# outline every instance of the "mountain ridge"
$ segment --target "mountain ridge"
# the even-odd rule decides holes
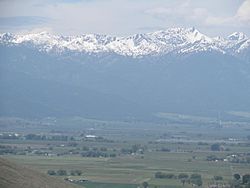
[[[208,37],[207,35],[203,34],[194,28],[169,28],[169,29],[157,31],[149,33],[140,34],[136,34],[126,37],[113,37],[108,35],[92,34],[87,34],[72,36],[67,36],[53,35],[47,32],[43,32],[30,34],[16,34],[6,33],[0,34],[0,44],[5,45],[30,45],[36,48],[40,51],[57,53],[62,54],[67,51],[81,53],[93,54],[108,53],[114,53],[119,55],[132,57],[135,58],[142,58],[146,56],[160,56],[168,54],[173,54],[177,56],[196,53],[199,52],[213,51],[234,56],[240,58],[244,57],[244,60],[250,61],[248,53],[250,46],[250,40],[244,33],[236,32],[230,35],[226,38],[220,37]]]
[[[250,63],[250,56],[249,39],[242,33],[234,33],[227,38],[208,38],[193,28],[189,29],[174,29],[166,31],[160,31],[149,34],[138,34],[123,38],[121,42],[116,38],[103,35],[84,35],[79,38],[56,36],[45,33],[26,35],[21,35],[20,38],[12,34],[1,35],[0,50],[0,68],[1,72],[0,85],[1,92],[0,97],[0,116],[41,117],[53,116],[57,117],[72,116],[81,116],[95,118],[106,118],[117,119],[127,117],[151,118],[153,113],[166,112],[210,116],[216,116],[218,112],[237,111],[250,111]],[[93,51],[88,52],[84,49],[80,51],[69,49],[87,43]],[[123,55],[115,51],[103,51],[100,46],[112,45],[115,50],[122,50]],[[114,45],[113,41],[122,44],[119,49],[114,47],[119,44]],[[94,44],[98,44],[101,51],[97,52]],[[138,55],[140,51],[145,54],[154,53],[150,55]],[[73,47],[69,45],[75,40]],[[61,48],[56,46],[62,44]],[[144,49],[142,44],[146,45]]]

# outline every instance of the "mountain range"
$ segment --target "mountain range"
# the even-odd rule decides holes
[[[168,29],[144,34],[137,34],[126,37],[114,37],[106,35],[92,34],[88,34],[77,36],[66,36],[52,35],[47,32],[43,32],[34,34],[29,34],[17,35],[6,33],[0,35],[0,43],[8,45],[32,45],[41,51],[63,53],[67,51],[82,53],[96,54],[101,53],[113,53],[125,56],[131,56],[135,58],[154,55],[155,56],[163,55],[172,53],[181,55],[206,51],[214,51],[239,57],[248,55],[250,44],[250,40],[244,33],[236,32],[225,38],[221,37],[217,37],[211,38],[201,33],[194,28],[172,28]]]
[[[88,34],[76,36],[65,36],[53,35],[47,32],[28,34],[14,34],[8,33],[0,34],[0,90],[0,115],[7,116],[42,117],[47,116],[79,116],[117,118],[124,117],[150,117],[159,112],[171,112],[212,116],[219,112],[238,111],[250,111],[250,39],[241,32],[236,32],[226,37],[209,37],[194,28],[172,28],[144,34],[137,34],[126,37],[118,37],[95,34]]]

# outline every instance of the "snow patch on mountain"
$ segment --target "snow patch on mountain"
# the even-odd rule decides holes
[[[126,37],[114,37],[106,35],[92,34],[87,34],[76,36],[67,36],[53,35],[47,32],[36,33],[32,34],[18,34],[16,35],[9,33],[0,34],[0,44],[11,45],[16,45],[29,44],[37,48],[41,51],[50,52],[58,52],[62,53],[67,50],[83,53],[95,53],[110,52],[125,56],[140,57],[151,55],[163,55],[171,53],[178,54],[188,54],[206,51],[214,51],[225,54],[237,56],[244,52],[249,51],[250,45],[250,40],[247,36],[240,32],[236,32],[230,35],[226,38],[220,37],[211,38],[201,33],[195,28],[169,28],[171,29],[142,34],[137,34]]]

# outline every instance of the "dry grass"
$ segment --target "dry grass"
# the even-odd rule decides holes
[[[20,165],[2,158],[0,158],[0,187],[3,188],[55,188],[77,188],[78,186],[65,182],[53,177],[50,177],[45,174],[32,170]]]

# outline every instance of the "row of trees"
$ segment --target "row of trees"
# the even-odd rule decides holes
[[[47,173],[49,175],[65,176],[67,175],[76,176],[80,176],[82,175],[82,171],[80,170],[72,170],[69,172],[67,172],[67,170],[60,169],[56,171],[54,170],[48,170]]]
[[[214,180],[217,181],[208,186],[209,187],[213,188],[216,187],[218,188],[219,187],[237,188],[250,188],[250,174],[245,174],[241,176],[242,175],[238,174],[239,173],[233,175],[233,179],[231,180],[227,183],[223,181],[223,177],[221,176],[214,176]]]
[[[45,140],[60,141],[65,141],[72,140],[72,139],[65,135],[55,135],[49,136],[37,134],[30,133],[32,134],[28,134],[23,137],[27,140]]]
[[[238,181],[242,184],[247,185],[245,184],[249,184],[250,187],[250,174],[245,174],[241,176],[240,174],[234,174],[234,180]]]
[[[202,178],[200,174],[192,174],[189,176],[188,174],[184,173],[179,174],[178,176],[174,174],[170,173],[158,172],[155,173],[155,178],[166,179],[179,179],[183,185],[186,183],[193,184],[197,186],[202,186]]]
[[[139,144],[134,144],[136,145],[133,145],[129,148],[122,148],[121,151],[122,154],[127,154],[138,153],[143,154],[147,147],[143,145]]]
[[[87,152],[82,152],[81,155],[83,157],[105,157],[103,158],[112,157],[116,157],[116,154],[114,153],[110,153],[98,151],[85,151]]]

